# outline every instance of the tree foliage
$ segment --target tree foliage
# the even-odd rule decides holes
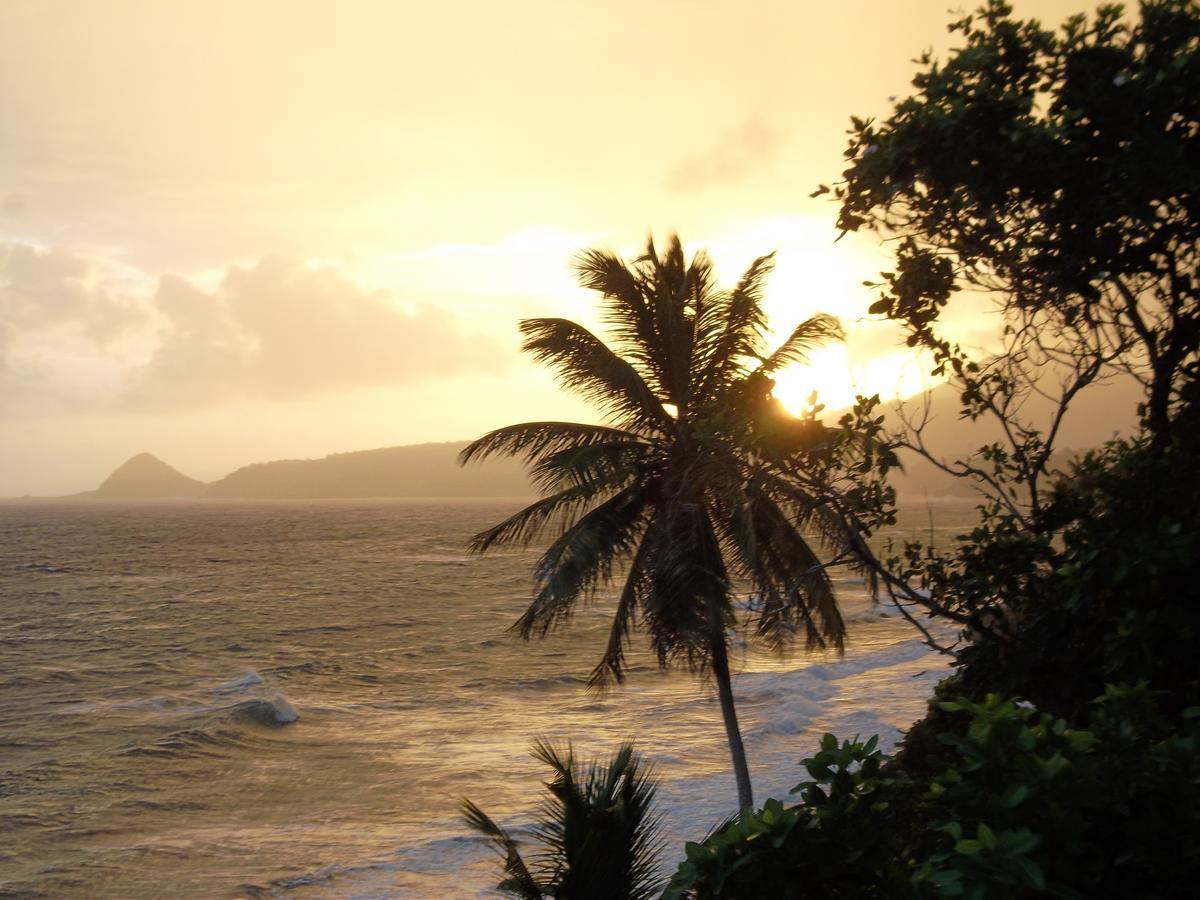
[[[1193,408],[1178,413],[1179,435],[1161,451],[1145,439],[1113,443],[1082,460],[1055,488],[1047,513],[1059,519],[1064,537],[1045,566],[1002,554],[1005,538],[966,544],[960,577],[985,578],[1012,614],[1013,639],[1002,641],[980,635],[958,658],[957,673],[940,685],[926,717],[915,725],[894,757],[881,756],[872,741],[823,739],[816,755],[803,761],[811,780],[798,786],[793,806],[774,801],[689,847],[667,893],[679,897],[1009,898],[1029,896],[1183,898],[1191,895],[1200,864],[1193,837],[1200,829],[1200,675],[1194,651],[1200,632],[1200,538],[1192,511],[1200,500],[1200,435]],[[1023,576],[1002,588],[1003,574]]]
[[[1191,0],[1153,0],[1140,6],[1136,20],[1129,23],[1119,6],[1102,6],[1093,16],[1075,15],[1058,32],[1014,17],[1004,0],[993,0],[950,27],[964,42],[943,64],[924,54],[912,97],[902,100],[884,122],[855,119],[847,155],[851,164],[837,190],[843,230],[872,229],[897,241],[896,269],[884,277],[882,296],[873,308],[910,326],[910,341],[934,348],[941,363],[960,369],[968,363],[962,351],[940,335],[937,324],[963,287],[993,292],[1012,329],[1005,356],[1044,364],[1068,360],[1077,378],[1095,379],[1091,364],[1118,364],[1146,382],[1146,419],[1152,434],[1166,436],[1185,381],[1194,380],[1200,348],[1200,286],[1195,275],[1200,249],[1200,7]],[[978,410],[1006,395],[1005,371],[981,372],[967,401]]]
[[[1194,405],[1200,348],[1200,283],[1197,279],[1200,177],[1200,6],[1188,0],[1151,0],[1129,18],[1115,5],[1070,18],[1058,31],[1015,18],[1009,4],[993,0],[949,26],[962,43],[943,62],[923,54],[912,93],[881,121],[853,118],[845,179],[835,187],[842,229],[871,231],[889,240],[895,254],[893,271],[883,273],[873,310],[904,325],[908,343],[933,352],[933,373],[957,388],[963,420],[989,420],[997,438],[968,454],[947,459],[925,440],[929,406],[908,404],[901,412],[903,427],[888,436],[886,445],[902,456],[907,451],[975,485],[985,499],[979,525],[948,553],[914,542],[873,557],[869,545],[860,553],[898,607],[914,620],[926,613],[958,622],[970,634],[1004,642],[1013,636],[1011,600],[1051,568],[1066,525],[1053,485],[1065,468],[1057,438],[1077,396],[1130,373],[1145,384],[1143,416],[1149,443],[1160,452],[1172,442],[1184,410]],[[863,474],[847,524],[887,517],[886,466]],[[997,346],[981,351],[956,344],[947,321],[982,308],[996,327]],[[833,487],[835,509],[845,492]]]
[[[562,750],[542,740],[535,744],[533,755],[551,769],[552,779],[546,785],[549,796],[539,810],[539,819],[532,833],[538,844],[537,855],[529,862],[522,856],[518,840],[470,801],[463,801],[463,816],[468,825],[489,839],[503,858],[505,877],[497,887],[507,895],[528,900],[643,900],[657,895],[661,886],[657,871],[659,847],[658,821],[652,810],[657,786],[630,744],[620,747],[606,765],[578,765],[569,746]]]
[[[803,762],[812,780],[798,787],[800,802],[788,807],[776,800],[688,848],[665,896],[673,898],[856,898],[886,900],[955,897],[995,900],[1032,896],[1190,898],[1200,859],[1192,838],[1200,824],[1200,706],[1167,719],[1156,695],[1143,684],[1106,687],[1077,725],[1034,708],[1033,704],[992,694],[976,702],[953,694],[953,685],[944,685],[935,708],[940,752],[927,771],[908,771],[905,755],[882,757],[870,741],[842,741],[826,734],[817,755]]]

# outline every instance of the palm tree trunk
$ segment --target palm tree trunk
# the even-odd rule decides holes
[[[737,787],[740,810],[753,809],[753,795],[749,771],[737,717],[732,690],[726,645],[723,636],[713,641],[712,654],[713,673],[717,683],[721,709],[728,740]]]

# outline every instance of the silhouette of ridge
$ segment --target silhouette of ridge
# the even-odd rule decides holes
[[[456,458],[467,442],[445,442],[402,446],[333,454],[320,459],[281,460],[244,466],[208,486],[202,497],[217,499],[311,499],[334,498],[442,497],[529,497],[533,492],[520,463],[506,459],[489,460],[484,466],[459,467]]]
[[[188,477],[151,454],[143,452],[132,457],[110,474],[92,495],[98,499],[159,499],[192,498],[200,496],[206,487],[205,483]]]
[[[494,457],[482,465],[458,466],[457,458],[467,441],[407,445],[332,454],[320,459],[295,459],[253,463],[208,484],[188,477],[148,452],[135,455],[107,477],[97,490],[78,494],[73,498],[120,499],[312,499],[526,497],[536,494],[518,460]],[[1077,398],[1059,436],[1056,461],[1070,458],[1072,451],[1097,446],[1118,431],[1128,433],[1136,423],[1135,407],[1141,396],[1140,387],[1127,378],[1085,393]],[[999,436],[991,422],[968,423],[960,419],[957,391],[943,384],[932,392],[927,438],[950,460]],[[893,484],[903,496],[975,496],[970,484],[938,470],[909,453],[904,453],[905,472],[895,472]],[[882,410],[892,427],[899,423],[895,413],[887,403]],[[839,412],[824,415],[825,420],[836,423]],[[920,406],[920,400],[911,400],[910,409]]]

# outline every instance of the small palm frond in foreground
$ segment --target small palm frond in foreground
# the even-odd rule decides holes
[[[464,820],[475,830],[491,839],[504,861],[505,878],[497,887],[505,893],[517,898],[564,898],[568,900],[600,900],[604,898],[630,898],[636,900],[657,896],[662,884],[656,874],[660,849],[657,818],[652,811],[656,785],[630,744],[621,746],[607,764],[578,765],[569,746],[563,751],[542,740],[535,745],[533,755],[552,769],[552,780],[546,783],[549,795],[539,808],[539,820],[532,830],[539,845],[530,865],[522,858],[516,839],[468,800],[463,803]]]

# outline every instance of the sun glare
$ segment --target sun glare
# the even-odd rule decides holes
[[[917,394],[938,383],[927,375],[931,367],[919,353],[903,346],[899,329],[868,315],[867,308],[876,297],[862,282],[876,279],[889,262],[877,246],[851,235],[838,242],[830,221],[818,216],[799,216],[770,219],[742,227],[705,242],[722,274],[741,273],[758,254],[775,250],[775,266],[767,284],[764,304],[772,330],[771,346],[779,343],[802,319],[822,311],[839,317],[847,335],[844,343],[818,348],[810,354],[808,364],[792,366],[777,373],[774,394],[792,414],[803,414],[813,392],[829,412],[850,407],[857,396],[878,394],[884,403]]]
[[[878,394],[884,403],[916,395],[934,385],[919,357],[912,353],[898,352],[884,354],[860,363],[853,362],[846,346],[836,345],[813,351],[808,364],[791,366],[777,373],[774,395],[789,412],[799,416],[808,409],[812,392],[817,392],[816,401],[830,411],[844,409],[853,405],[856,396]]]
[[[816,400],[830,409],[842,408],[853,404],[854,392],[848,356],[843,346],[830,346],[812,352],[808,365],[795,365],[779,371],[775,377],[776,385],[773,393],[792,414],[799,415],[808,408],[812,394],[816,392]]]

